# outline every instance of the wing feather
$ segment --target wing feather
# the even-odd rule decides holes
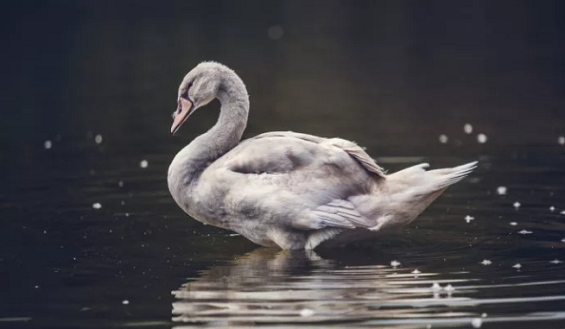
[[[341,199],[337,199],[325,204],[317,207],[316,209],[312,210],[306,218],[301,218],[296,221],[295,227],[302,229],[318,229],[331,227],[336,228],[344,228],[351,229],[359,227],[368,228],[374,226],[375,223],[360,213],[351,202]]]
[[[377,178],[385,178],[385,172],[363,149],[353,142],[338,138],[329,139],[305,134],[290,132],[268,132],[244,141],[240,145],[239,157],[235,157],[230,163],[230,169],[235,172],[247,174],[257,174],[287,172],[312,163],[315,157],[320,155],[319,153],[330,148],[330,153],[343,151],[353,160],[358,163],[370,174]],[[329,163],[340,158],[341,157],[329,157]],[[286,144],[283,139],[287,140]]]

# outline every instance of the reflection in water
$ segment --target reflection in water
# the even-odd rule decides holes
[[[536,309],[530,305],[564,302],[565,294],[541,297],[527,296],[531,291],[541,291],[541,286],[563,287],[565,280],[560,280],[494,285],[477,279],[469,272],[421,273],[413,268],[392,268],[384,259],[374,259],[371,264],[347,266],[347,260],[333,260],[323,259],[313,252],[296,251],[291,252],[260,248],[227,264],[218,265],[202,272],[199,278],[184,284],[177,290],[172,292],[178,301],[173,303],[173,321],[197,325],[206,324],[214,326],[239,326],[276,323],[289,325],[298,323],[311,325],[347,323],[349,328],[353,325],[388,325],[404,327],[458,326],[464,324],[478,328],[487,322],[522,322],[549,320],[565,320],[565,313],[545,305],[544,312],[531,312],[518,315],[490,316],[488,312],[495,305],[519,304],[515,309]],[[528,276],[516,276],[514,281],[522,280]],[[510,289],[518,291],[518,295],[509,293]]]

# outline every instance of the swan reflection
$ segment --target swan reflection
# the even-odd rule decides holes
[[[299,324],[314,324],[349,323],[348,328],[354,322],[359,324],[371,320],[388,321],[400,318],[405,320],[413,318],[424,319],[431,317],[464,317],[470,314],[466,312],[459,312],[445,307],[445,302],[465,301],[469,298],[440,292],[432,289],[432,282],[444,285],[467,281],[460,278],[453,280],[432,280],[436,274],[430,273],[412,274],[413,268],[395,269],[388,265],[391,261],[373,260],[373,264],[345,266],[356,262],[350,260],[333,260],[323,259],[313,252],[299,251],[282,251],[260,248],[226,264],[216,266],[201,272],[200,278],[184,284],[172,294],[178,299],[173,304],[173,322],[214,325],[249,325],[274,323]],[[408,327],[418,323],[408,321],[402,327]]]

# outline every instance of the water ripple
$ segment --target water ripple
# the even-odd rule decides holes
[[[412,273],[412,268],[394,268],[379,264],[344,266],[337,261],[324,260],[316,255],[293,252],[278,252],[259,249],[234,261],[212,267],[201,272],[201,276],[182,285],[179,289],[172,292],[176,300],[173,304],[173,322],[179,322],[219,326],[218,320],[225,321],[222,325],[237,326],[268,324],[336,325],[345,323],[349,327],[363,327],[375,325],[409,328],[431,325],[450,326],[471,325],[476,327],[486,323],[500,323],[542,321],[559,321],[565,319],[565,314],[558,305],[565,305],[565,280],[536,281],[532,274],[505,277],[512,283],[493,283],[483,275],[478,276],[469,271],[444,271],[432,273]],[[511,304],[519,305],[512,308],[522,312],[513,315],[501,312]],[[375,263],[386,262],[376,259]]]

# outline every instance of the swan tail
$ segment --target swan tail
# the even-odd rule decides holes
[[[448,168],[432,170],[427,172],[431,180],[433,180],[432,185],[436,190],[444,190],[449,186],[454,184],[460,181],[469,175],[477,166],[477,161],[469,163],[463,165],[452,168]]]
[[[387,176],[387,187],[389,196],[386,203],[381,205],[386,209],[383,215],[377,221],[377,225],[371,230],[378,230],[385,226],[398,226],[405,225],[413,220],[432,202],[444,192],[447,187],[460,181],[472,172],[478,166],[476,161],[456,167],[431,170],[426,170],[429,166],[427,163],[416,165]]]
[[[426,171],[425,169],[429,167],[428,163],[421,164],[405,169],[393,174],[389,175],[388,179],[395,183],[397,189],[404,189],[408,190],[413,189],[415,193],[420,194],[431,193],[444,190],[449,186],[454,184],[460,181],[470,174],[477,166],[477,161],[458,166],[458,167],[438,169]]]

